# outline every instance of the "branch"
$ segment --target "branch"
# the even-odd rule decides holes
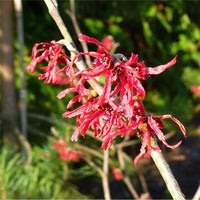
[[[124,177],[123,180],[126,185],[128,188],[133,197],[133,198],[138,199],[139,199],[139,195],[137,193],[130,180],[128,176],[127,175],[125,168],[125,165],[122,152],[122,147],[121,145],[118,149],[117,147],[117,154],[120,165],[120,167],[123,173],[124,173]],[[125,140],[120,144],[125,143],[126,143],[126,140]]]
[[[111,199],[109,187],[108,176],[109,167],[108,169],[109,155],[109,151],[108,149],[104,151],[104,155],[103,170],[104,173],[103,174],[102,180],[104,195],[105,200],[109,200]]]
[[[160,152],[154,151],[152,149],[151,156],[155,163],[166,184],[168,189],[172,196],[174,200],[183,200],[185,199],[182,192],[181,191],[179,186],[170,169],[168,164],[163,156],[164,155]],[[152,146],[158,148],[158,145],[155,139],[152,139]]]
[[[75,0],[70,0],[70,7],[71,11],[67,10],[66,11],[67,15],[68,14],[72,21],[75,31],[77,35],[78,36],[81,32],[81,31],[78,24],[75,13]],[[84,52],[89,52],[87,44],[85,41],[80,41],[82,47]],[[85,56],[86,62],[88,66],[91,66],[91,61],[89,57],[87,56]]]
[[[138,140],[129,140],[131,141],[122,142],[118,144],[116,144],[116,148],[122,148],[130,146],[136,145],[141,142]]]
[[[73,59],[79,52],[76,47],[61,17],[58,11],[57,4],[55,4],[55,1],[57,0],[51,1],[53,0],[44,0],[45,3],[48,8],[50,14],[56,23],[63,36],[65,40],[65,45],[70,52],[71,54],[71,58],[73,61]],[[103,88],[99,82],[94,79],[92,79],[88,80],[88,82],[95,91],[100,95],[104,94],[103,93]],[[79,59],[77,59],[75,63],[80,71],[88,69],[85,63],[82,58],[83,57],[79,57]]]
[[[83,151],[91,154],[103,160],[104,158],[102,154],[102,152],[97,151],[91,148],[85,146],[77,143],[75,146],[76,146],[76,148]]]
[[[97,171],[101,176],[102,178],[104,175],[104,174],[103,170],[92,161],[86,157],[82,155],[81,154],[82,159],[86,161],[90,166],[97,170]]]

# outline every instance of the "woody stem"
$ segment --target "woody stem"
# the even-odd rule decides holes
[[[102,177],[102,183],[103,187],[104,195],[105,200],[110,200],[111,198],[110,192],[108,179],[109,165],[109,151],[108,149],[104,151],[104,155],[103,166],[103,171],[104,173]]]
[[[73,59],[79,52],[72,39],[70,34],[69,34],[68,30],[65,25],[60,15],[57,7],[56,0],[44,0],[44,3],[45,1],[47,8],[48,6],[49,13],[52,17],[57,25],[63,36],[65,40],[65,44],[66,48],[70,51],[71,55],[71,59],[73,60]],[[100,95],[102,95],[103,91],[103,87],[101,85],[96,79],[92,79],[88,80],[88,82],[95,91]],[[79,57],[79,59],[77,59],[75,63],[77,67],[80,71],[87,69],[87,67],[82,57]]]
[[[182,193],[180,188],[177,182],[170,169],[168,164],[163,156],[164,155],[160,152],[159,152],[152,150],[151,155],[152,159],[153,159],[155,164],[164,180],[168,189],[174,200],[183,200],[185,199],[183,193]],[[159,148],[159,147],[155,138],[152,138],[151,143],[153,147]]]

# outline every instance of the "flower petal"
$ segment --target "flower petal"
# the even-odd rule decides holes
[[[168,119],[168,118],[172,120],[178,125],[184,136],[185,138],[186,136],[186,132],[185,128],[181,122],[177,119],[173,117],[170,115],[165,115],[158,117],[162,120],[163,119]]]
[[[99,104],[102,105],[103,105],[105,101],[108,102],[109,102],[110,95],[112,83],[112,75],[111,71],[109,71],[106,73],[105,82],[105,86],[103,92],[103,93],[100,98],[99,100]]]
[[[71,92],[75,92],[78,90],[75,88],[68,88],[64,90],[57,95],[57,98],[60,99],[61,99],[69,93]]]
[[[71,138],[71,141],[78,141],[79,131],[80,133],[80,129],[81,128],[77,127],[73,134]]]
[[[156,135],[163,143],[164,144],[168,147],[172,149],[176,148],[177,147],[181,144],[182,141],[181,141],[174,145],[169,145],[166,141],[166,139],[163,133],[158,127],[156,121],[154,120],[152,115],[148,117],[148,123],[155,133]]]
[[[80,114],[84,111],[87,106],[88,108],[88,105],[84,105],[83,103],[83,105],[72,111],[68,111],[62,114],[62,117],[65,118],[66,117],[71,118],[76,116]]]
[[[149,74],[154,75],[160,74],[161,73],[167,69],[168,68],[172,66],[176,63],[176,59],[177,57],[176,55],[172,60],[167,63],[163,65],[160,65],[156,67],[150,68],[152,67],[146,68]]]
[[[134,160],[134,165],[137,166],[137,164],[144,154],[145,154],[146,150],[145,149],[147,145],[147,140],[144,138],[146,138],[148,133],[146,131],[143,136],[142,143],[142,147],[141,145],[139,156],[138,154]]]
[[[82,34],[79,34],[79,40],[82,41],[86,41],[87,42],[96,44],[97,46],[105,49],[102,43],[97,40],[94,38],[92,38]]]

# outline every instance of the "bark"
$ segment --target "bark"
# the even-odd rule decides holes
[[[3,142],[8,142],[12,144],[17,144],[17,138],[15,132],[18,128],[18,115],[17,102],[15,85],[14,66],[14,50],[13,27],[13,4],[12,0],[4,0],[0,2],[0,12],[1,18],[0,23],[0,51],[1,59],[0,57],[1,87],[1,118],[2,132],[1,137],[2,135]]]

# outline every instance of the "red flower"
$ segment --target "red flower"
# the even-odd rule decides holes
[[[86,70],[77,73],[73,78],[80,76],[86,80],[104,75],[105,75],[105,86],[103,94],[101,97],[100,102],[106,101],[108,102],[115,95],[120,92],[121,100],[127,96],[129,96],[129,99],[133,98],[133,96],[144,98],[145,96],[145,91],[140,81],[147,79],[151,75],[156,75],[161,73],[176,63],[176,56],[171,61],[166,64],[162,65],[152,68],[146,68],[143,62],[138,62],[138,55],[132,53],[129,60],[122,54],[112,54],[108,52],[102,43],[93,38],[80,34],[79,37],[80,40],[96,44],[98,47],[97,52],[88,52],[79,54],[75,57],[73,63],[80,55],[88,55],[95,58],[93,62],[93,66]],[[114,90],[110,89],[114,87]]]
[[[64,141],[65,140],[59,139],[56,141],[52,142],[52,148],[56,150],[58,150],[59,156],[60,159],[64,161],[66,161],[79,162],[82,158],[83,152],[79,151],[76,150],[69,147]]]
[[[79,133],[81,133],[84,138],[86,133],[90,126],[94,131],[94,136],[97,137],[97,136],[103,138],[104,140],[102,144],[102,148],[107,149],[107,147],[112,145],[114,139],[119,135],[123,136],[125,134],[131,130],[135,129],[140,123],[141,119],[136,117],[136,113],[140,113],[140,111],[135,109],[137,105],[138,107],[138,101],[135,100],[134,106],[135,110],[136,111],[132,111],[133,115],[131,121],[126,120],[123,114],[123,112],[118,111],[112,108],[109,104],[99,105],[98,100],[98,98],[92,98],[84,102],[83,105],[76,109],[72,111],[68,111],[63,114],[63,117],[67,117],[69,118],[77,116],[77,121],[76,119],[77,127],[75,131],[72,136],[72,141],[77,141]]]
[[[168,147],[173,149],[178,146],[181,142],[174,145],[169,145],[166,141],[164,134],[161,130],[164,126],[161,120],[170,118],[179,126],[184,136],[186,135],[183,125],[175,118],[170,115],[165,115],[157,117],[147,114],[140,98],[145,98],[145,91],[140,80],[146,80],[151,75],[156,75],[161,73],[176,63],[176,57],[166,64],[151,68],[145,66],[143,62],[138,62],[138,55],[132,53],[128,60],[123,54],[115,54],[109,53],[105,46],[100,42],[93,38],[80,34],[78,39],[98,45],[97,52],[93,52],[79,53],[72,62],[64,53],[59,45],[54,40],[50,43],[41,43],[34,46],[31,59],[32,61],[27,68],[28,71],[34,72],[37,65],[48,57],[48,66],[39,68],[45,72],[37,77],[40,79],[45,79],[44,83],[54,83],[63,84],[67,83],[67,78],[72,87],[66,89],[56,96],[60,99],[70,92],[74,92],[77,94],[68,102],[67,109],[70,109],[77,102],[83,104],[75,110],[64,112],[63,117],[71,118],[76,116],[77,128],[72,136],[72,141],[77,141],[80,132],[83,138],[90,127],[94,130],[94,136],[103,138],[102,148],[106,149],[113,144],[113,141],[118,135],[123,136],[131,131],[137,132],[141,138],[142,144],[139,155],[135,158],[134,163],[136,165],[142,156],[149,157],[152,150],[160,152],[160,148],[154,148],[151,144],[151,137],[157,137]],[[74,161],[79,159],[81,152],[76,151],[63,144],[63,140],[51,145],[59,151],[60,160],[70,160]],[[85,86],[85,82],[92,78],[97,78],[105,74],[105,84],[102,96],[95,96],[91,95],[91,90]],[[74,73],[72,67],[77,58],[82,55],[87,55],[94,58],[92,65],[89,69]],[[79,78],[78,84],[74,84],[74,78]]]
[[[121,181],[123,179],[123,175],[120,169],[115,167],[112,169],[112,174],[117,181]]]
[[[160,129],[164,128],[164,125],[161,120],[166,119],[170,119],[174,121],[179,127],[185,137],[186,137],[186,131],[184,127],[180,121],[170,115],[165,115],[157,117],[155,117],[152,115],[147,115],[147,116],[143,118],[143,122],[137,127],[137,130],[142,141],[142,145],[140,151],[140,153],[135,159],[134,161],[135,167],[142,156],[147,157],[149,157],[151,153],[152,150],[160,152],[161,151],[160,148],[156,148],[151,145],[151,138],[157,136],[157,138],[161,141],[168,147],[172,149],[173,149],[180,145],[181,143],[181,141],[174,145],[169,145],[166,141],[165,137],[163,133]]]
[[[39,80],[46,79],[44,82],[48,84],[52,82],[54,84],[66,85],[67,83],[67,78],[65,73],[69,74],[69,76],[72,72],[72,70],[69,59],[64,53],[60,45],[55,42],[56,41],[51,41],[51,43],[39,43],[35,44],[32,51],[31,62],[27,67],[27,71],[31,72],[33,74],[35,70],[37,65],[47,58],[48,62],[48,65],[40,68],[44,73],[38,75]],[[63,68],[59,69],[60,65]]]

